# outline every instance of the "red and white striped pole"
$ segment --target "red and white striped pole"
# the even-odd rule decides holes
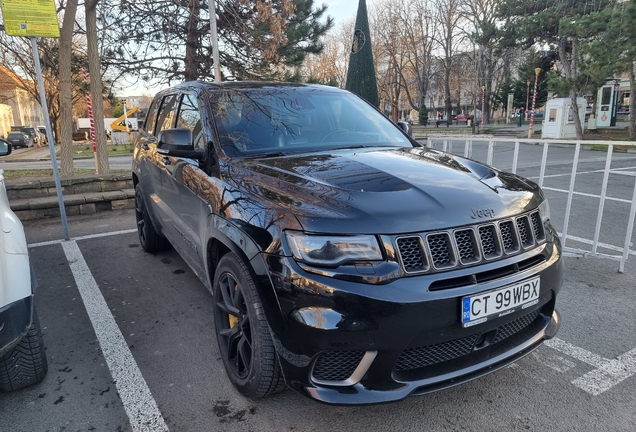
[[[536,100],[538,85],[538,77],[541,71],[541,68],[535,68],[535,75],[534,92],[532,101],[532,105],[530,115],[530,121],[529,126],[528,137],[529,139],[533,138],[533,130],[535,110]]]
[[[90,130],[92,143],[96,166],[96,172],[98,169],[96,149],[96,141],[95,126],[90,91],[87,90],[85,94],[86,98],[87,107],[90,123]],[[86,85],[88,85],[88,77],[85,69],[82,69],[83,76],[83,80]]]

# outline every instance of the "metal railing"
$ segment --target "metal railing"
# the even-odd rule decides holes
[[[428,148],[436,147],[435,143],[441,142],[443,151],[452,153],[453,144],[463,141],[464,145],[463,157],[472,158],[473,154],[473,142],[488,142],[486,164],[493,166],[494,149],[498,143],[514,143],[514,147],[511,172],[516,174],[518,168],[520,144],[526,144],[539,145],[543,146],[538,183],[541,188],[549,191],[567,194],[567,199],[562,232],[560,233],[564,254],[571,256],[589,256],[619,261],[619,272],[623,274],[625,265],[630,254],[635,255],[636,251],[630,249],[636,213],[636,170],[631,172],[619,169],[611,169],[614,147],[618,146],[636,149],[636,142],[598,141],[585,142],[568,140],[547,140],[504,138],[483,138],[472,136],[446,136],[438,138],[428,138],[426,144]],[[580,155],[582,145],[594,145],[607,146],[607,152],[600,195],[575,191],[575,186]],[[565,145],[574,148],[574,154],[568,189],[563,189],[545,186],[544,182],[550,145]],[[611,201],[630,204],[629,216],[626,222],[626,233],[623,246],[618,246],[599,242],[604,210],[606,201]],[[597,213],[593,238],[589,239],[568,235],[573,198],[575,195],[596,198],[600,200]],[[608,196],[608,184],[610,174],[626,176],[635,178],[631,200],[616,197]],[[567,245],[568,239],[583,244],[591,245],[591,251]],[[620,252],[619,254],[603,253],[598,251],[599,246],[604,249]]]

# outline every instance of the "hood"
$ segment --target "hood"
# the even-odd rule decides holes
[[[228,171],[228,180],[243,190],[274,207],[294,215],[305,231],[325,233],[352,233],[393,234],[425,231],[477,223],[518,214],[537,207],[541,200],[538,185],[511,174],[501,172],[471,160],[424,148],[376,149],[335,150],[329,153],[317,153],[261,159],[236,159]]]

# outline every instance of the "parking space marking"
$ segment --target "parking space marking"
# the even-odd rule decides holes
[[[597,396],[608,390],[628,378],[636,374],[636,348],[614,359],[607,359],[590,352],[582,348],[575,346],[557,338],[544,342],[547,346],[596,368],[592,371],[572,381],[572,384],[593,395]]]
[[[123,234],[127,234],[137,232],[137,229],[130,229],[128,230],[123,230],[104,233],[94,234],[72,238],[71,241],[75,241],[91,239],[111,236]],[[61,239],[59,240],[55,240],[49,241],[30,244],[27,247],[31,248],[46,246],[64,243],[66,240]]]
[[[156,403],[124,338],[75,240],[61,243],[89,317],[93,327],[131,425],[133,432],[160,432],[169,430]]]

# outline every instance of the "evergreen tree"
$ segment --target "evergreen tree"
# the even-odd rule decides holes
[[[425,104],[421,104],[419,108],[418,121],[420,125],[422,125],[426,126],[428,121],[428,111]]]
[[[213,57],[210,36],[209,2],[205,0],[161,0],[145,1],[115,0],[108,8],[104,8],[101,19],[103,42],[102,65],[122,75],[132,76],[143,81],[157,81],[168,84],[185,80],[210,79],[214,74]],[[263,79],[280,79],[286,70],[301,66],[307,54],[320,53],[324,46],[320,40],[333,25],[333,19],[325,15],[326,5],[315,7],[313,0],[216,0],[216,8],[221,67],[224,80]]]
[[[595,91],[611,71],[612,67],[604,67],[590,48],[594,42],[607,33],[609,18],[617,4],[617,0],[582,1],[578,0],[546,1],[502,0],[499,9],[499,17],[506,21],[502,43],[530,48],[536,44],[546,45],[559,56],[555,63],[559,70],[556,76],[551,73],[549,83],[551,90],[570,97],[572,105],[576,106],[577,97],[589,90]],[[573,109],[577,138],[582,139],[583,134],[578,111]],[[616,43],[605,46],[605,52],[611,52]]]
[[[365,0],[359,0],[359,4],[357,13],[351,53],[350,56],[346,84],[345,88],[363,98],[375,106],[379,106],[379,98],[372,48],[368,19],[367,9]]]

